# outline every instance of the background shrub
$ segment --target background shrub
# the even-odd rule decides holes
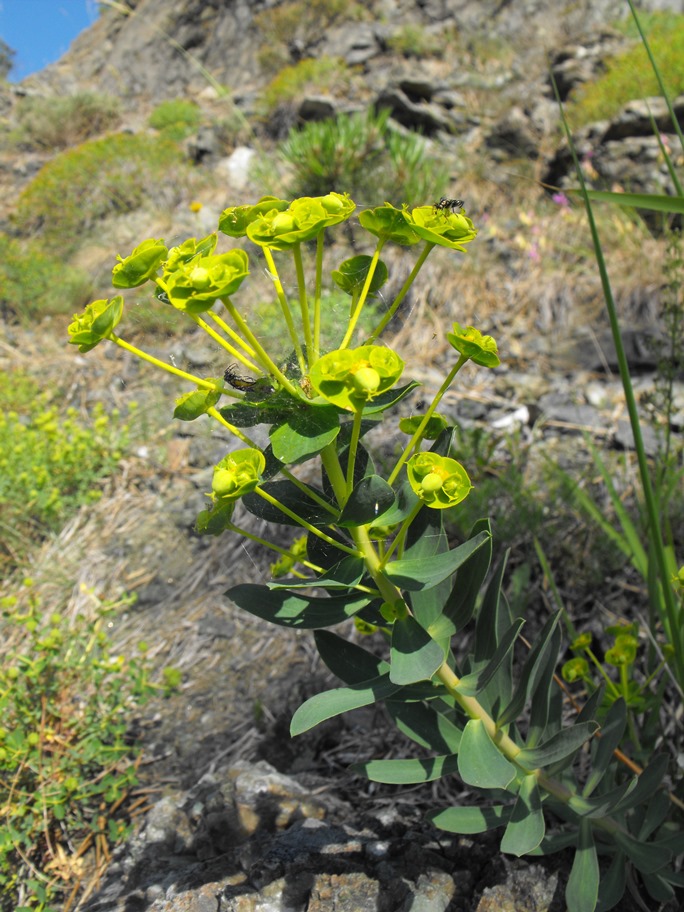
[[[10,136],[10,141],[24,148],[42,150],[59,150],[82,142],[91,137],[115,128],[120,123],[120,106],[117,98],[85,91],[68,97],[36,97],[28,96],[21,99],[17,106],[18,127]]]
[[[128,441],[128,427],[117,421],[118,413],[108,417],[100,404],[95,406],[92,417],[84,419],[72,408],[62,414],[48,404],[52,393],[41,391],[38,381],[15,371],[0,374],[0,575],[4,575],[18,565],[34,543],[51,531],[57,531],[80,506],[98,499],[102,493],[102,480],[114,471]]]
[[[0,233],[0,313],[5,317],[17,317],[25,321],[34,316],[61,313],[69,313],[84,306],[92,296],[93,288],[92,280],[86,273],[65,263],[59,258],[45,253],[39,244],[29,241],[21,241]]]
[[[165,137],[179,142],[197,130],[201,120],[201,113],[197,105],[190,101],[183,99],[175,99],[162,102],[152,111],[148,120],[149,126],[158,131]]]
[[[415,134],[401,132],[388,126],[389,112],[356,114],[308,124],[302,130],[292,130],[287,140],[280,145],[279,153],[290,172],[287,194],[320,196],[331,191],[346,192],[363,204],[369,200],[385,199],[397,204],[422,204],[438,199],[443,192],[448,179],[443,163],[430,152],[426,140]]]
[[[60,154],[46,164],[19,197],[14,223],[21,234],[39,233],[44,250],[63,255],[79,247],[82,232],[91,231],[96,222],[108,216],[133,210],[146,204],[160,206],[180,184],[174,173],[180,166],[182,154],[177,144],[166,138],[126,134],[117,134],[106,138],[88,142]]]
[[[643,45],[639,42],[635,47],[611,59],[607,64],[606,72],[596,80],[581,87],[574,95],[571,103],[568,107],[568,117],[574,129],[584,124],[613,117],[625,104],[633,99],[660,95],[660,89]],[[673,97],[684,92],[684,16],[672,13],[651,15],[642,23],[660,70],[667,92]]]

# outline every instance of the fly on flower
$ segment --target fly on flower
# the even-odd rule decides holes
[[[441,197],[438,203],[434,204],[437,211],[444,211],[449,210],[453,213],[456,210],[462,208],[464,204],[464,200]]]

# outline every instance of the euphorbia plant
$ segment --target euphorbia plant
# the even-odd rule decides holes
[[[382,700],[399,729],[432,754],[425,760],[370,761],[361,767],[372,780],[413,784],[452,774],[489,795],[489,802],[435,811],[430,817],[438,827],[461,834],[503,827],[502,850],[517,855],[548,852],[575,845],[576,853],[565,896],[572,912],[611,908],[622,896],[628,864],[636,868],[653,896],[667,896],[679,877],[668,864],[679,849],[665,821],[670,803],[660,788],[667,760],[657,757],[639,779],[622,774],[611,757],[625,730],[625,702],[615,701],[603,722],[601,738],[597,738],[598,690],[571,724],[565,724],[560,689],[553,679],[560,646],[558,615],[550,616],[515,677],[512,656],[524,620],[513,617],[501,591],[505,561],[490,573],[492,546],[488,521],[478,521],[467,541],[450,546],[443,516],[467,497],[472,483],[453,451],[453,429],[435,410],[468,361],[490,369],[500,365],[495,340],[472,327],[454,323],[445,334],[454,351],[453,363],[425,415],[397,420],[408,441],[384,476],[361,441],[417,387],[400,356],[378,341],[435,245],[463,253],[477,233],[467,214],[431,205],[398,209],[388,204],[359,213],[359,223],[375,241],[374,252],[344,261],[332,274],[333,281],[350,296],[349,316],[334,350],[321,352],[324,231],[350,217],[356,208],[347,195],[332,194],[290,202],[267,197],[255,205],[229,208],[220,215],[219,230],[233,238],[249,238],[261,251],[273,283],[288,345],[286,351],[272,351],[231,298],[248,275],[248,255],[240,248],[216,255],[217,234],[167,250],[161,241],[148,239],[113,269],[119,289],[153,282],[161,305],[182,311],[224,349],[232,364],[222,379],[196,377],[133,347],[115,332],[123,314],[123,298],[93,302],[70,326],[71,340],[85,352],[106,338],[194,386],[177,401],[175,417],[189,421],[205,413],[231,432],[240,443],[215,466],[209,507],[198,516],[197,530],[214,535],[229,531],[260,542],[280,555],[277,566],[292,575],[263,584],[238,584],[226,593],[236,605],[269,622],[288,627],[313,629],[320,656],[344,685],[308,700],[292,717],[293,736],[345,711]],[[379,254],[388,242],[418,249],[414,268],[393,302],[366,338],[358,338],[359,316],[389,275]],[[301,527],[306,533],[306,547],[260,538],[237,524],[237,503],[267,522]],[[346,622],[375,635],[373,652],[328,629]],[[277,264],[290,257],[298,280],[295,302],[285,293]],[[315,458],[320,461],[320,485],[298,478],[297,467]],[[250,427],[268,425],[270,445],[262,449],[247,435]],[[605,878],[599,878],[599,851],[612,859]],[[305,262],[313,244],[313,275],[307,283]],[[580,774],[573,762],[580,751],[585,755]],[[467,652],[463,631],[474,626]],[[547,816],[558,824],[547,833]]]

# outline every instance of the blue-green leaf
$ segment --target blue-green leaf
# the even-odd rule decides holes
[[[484,546],[490,539],[489,533],[483,532],[452,550],[429,558],[400,560],[389,563],[385,568],[386,576],[399,587],[411,591],[417,591],[435,586],[450,576],[478,549]]]
[[[390,665],[390,678],[395,684],[406,685],[421,681],[429,681],[445,659],[444,649],[410,616],[396,620],[393,626],[392,633]]]
[[[529,769],[533,769],[550,765],[576,753],[579,748],[600,728],[597,722],[584,722],[565,728],[555,734],[535,748],[524,749],[516,756],[516,761]]]
[[[338,514],[335,510],[328,510],[306,496],[299,487],[286,480],[265,483],[261,485],[262,489],[293,512],[313,525],[322,526],[333,522]],[[241,500],[245,507],[254,515],[270,523],[298,526],[297,522],[275,506],[271,504],[254,492],[245,495]],[[314,490],[319,497],[323,497],[322,491]]]
[[[286,590],[271,590],[264,586],[256,584],[241,584],[227,591],[226,595],[239,607],[262,619],[281,626],[308,629],[332,626],[347,620],[363,609],[370,601],[369,597],[354,593],[346,596],[326,597],[317,597],[296,595]]]
[[[460,693],[467,696],[475,696],[488,686],[501,664],[512,650],[521,628],[524,623],[523,619],[517,618],[503,637],[491,659],[482,670],[463,676],[460,680],[457,688]]]
[[[626,706],[624,701],[621,697],[612,704],[601,727],[601,737],[595,741],[592,752],[593,756],[591,769],[582,794],[588,797],[600,782],[613,759],[613,753],[620,743],[626,726],[627,718]]]
[[[269,434],[274,455],[281,462],[288,465],[296,464],[312,458],[336,438],[340,430],[338,410],[330,406],[307,407],[304,403],[300,403],[299,408],[288,415],[285,421],[272,428]]]
[[[351,710],[365,706],[386,698],[398,690],[398,686],[392,683],[386,674],[355,686],[338,688],[316,695],[308,700],[297,709],[291,721],[290,731],[292,736],[303,733],[323,721]]]
[[[357,483],[336,524],[345,527],[350,527],[368,524],[376,521],[378,516],[391,508],[395,500],[394,492],[390,485],[379,475],[371,475],[363,478]]]
[[[600,877],[598,858],[590,823],[583,820],[580,824],[579,840],[571,871],[566,888],[565,897],[569,912],[593,912],[596,906]]]
[[[482,547],[474,551],[458,570],[450,595],[444,607],[444,614],[450,618],[456,630],[462,630],[470,620],[474,612],[477,598],[489,570],[493,549],[491,535],[491,527],[488,519],[482,519],[475,524],[468,540],[472,540],[482,533],[487,533],[489,537]]]
[[[666,866],[672,860],[672,851],[663,846],[656,843],[645,843],[617,830],[613,835],[614,840],[620,848],[628,857],[635,867],[642,873],[651,874]]]
[[[445,831],[460,834],[478,834],[505,825],[511,812],[511,806],[469,806],[448,808],[440,811],[428,813],[427,818],[437,827]]]
[[[596,912],[607,912],[615,907],[622,898],[626,885],[626,868],[625,859],[621,852],[616,852],[610,866],[600,879]]]
[[[466,784],[480,788],[499,788],[506,789],[516,777],[516,769],[495,746],[480,719],[472,719],[467,723],[462,736],[458,754],[458,767],[461,778]]]
[[[359,684],[381,675],[386,674],[389,670],[389,664],[361,647],[328,630],[316,630],[314,637],[319,654],[329,670],[346,684],[354,685]]]
[[[407,396],[415,389],[421,385],[417,382],[413,381],[402,387],[395,387],[373,398],[368,405],[364,407],[363,412],[364,417],[382,412],[388,409],[399,402]]]
[[[545,824],[540,794],[536,778],[532,775],[523,777],[519,788],[518,795],[501,842],[500,848],[502,852],[515,855],[519,857],[530,852],[539,846],[545,834]]]
[[[548,618],[524,664],[521,675],[512,698],[508,705],[496,718],[498,727],[502,727],[517,718],[523,710],[528,696],[535,690],[540,678],[551,660],[555,660],[557,650],[553,651],[555,644],[553,637],[561,614],[557,613]]]
[[[444,704],[440,701],[433,701],[428,704],[400,702],[403,690],[396,695],[396,699],[386,700],[386,709],[394,721],[398,730],[426,749],[442,752],[455,753],[459,750],[463,730],[447,717],[440,709]]]
[[[368,761],[364,763],[354,764],[352,770],[362,772],[372,781],[380,782],[388,784],[410,784],[423,783],[435,780],[457,771],[456,755],[446,755],[432,758],[397,759]]]
[[[365,573],[366,568],[362,558],[349,555],[330,568],[326,573],[313,579],[306,579],[294,578],[278,581],[271,581],[267,584],[269,589],[298,589],[315,587],[330,590],[340,589],[345,591],[357,585]]]
[[[649,798],[660,786],[668,768],[668,758],[666,754],[657,755],[639,776],[635,788],[614,808],[618,812],[623,812],[636,806]]]

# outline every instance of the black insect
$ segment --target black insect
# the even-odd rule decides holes
[[[464,205],[464,201],[459,199],[452,199],[444,197],[441,197],[438,203],[434,204],[437,211],[442,211],[451,210],[453,213],[456,209],[460,209]]]
[[[237,371],[238,366],[237,363],[231,363],[226,369],[224,373],[224,381],[235,389],[242,391],[248,391],[253,389],[258,382],[257,380],[242,376]]]

